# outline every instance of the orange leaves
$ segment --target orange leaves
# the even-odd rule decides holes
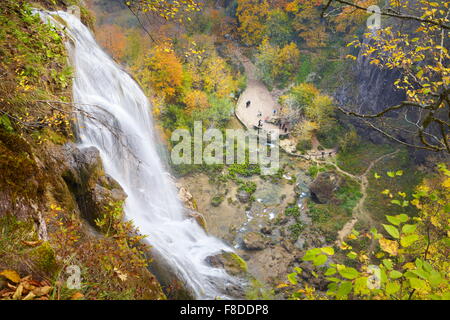
[[[146,60],[146,73],[148,73],[148,77],[144,77],[143,81],[148,81],[153,88],[168,101],[173,100],[179,90],[181,90],[183,75],[183,68],[181,63],[173,51],[160,47],[156,47],[153,51],[151,57]]]
[[[0,276],[2,276],[11,281],[15,283],[21,282],[20,281],[20,277],[18,273],[12,270],[5,270],[1,272],[0,271]]]
[[[193,90],[189,92],[188,92],[185,97],[184,102],[186,105],[187,112],[190,114],[195,110],[201,110],[206,108],[209,107],[208,97],[207,97],[206,93],[203,92],[199,90]]]
[[[5,270],[0,272],[0,276],[2,276],[7,280],[6,287],[2,290],[0,290],[0,299],[9,300],[48,300],[51,293],[53,289],[48,282],[44,281],[39,281],[33,280],[31,276],[27,276],[23,278],[14,270]]]
[[[264,23],[269,10],[269,6],[266,0],[261,1],[257,0],[238,0],[237,14],[238,18],[240,24],[239,31],[245,43],[252,45],[255,45],[261,42],[264,36]]]
[[[126,51],[126,47],[127,41],[124,33],[122,29],[117,25],[111,25],[107,24],[109,25],[104,25],[98,30],[97,35],[97,39],[102,46],[115,58],[119,60],[123,59]]]

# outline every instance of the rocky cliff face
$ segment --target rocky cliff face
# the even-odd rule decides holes
[[[370,63],[370,57],[363,56],[360,52],[357,58],[356,63],[351,73],[351,78],[349,82],[338,89],[335,95],[337,102],[342,106],[364,114],[375,114],[387,108],[398,104],[406,99],[406,93],[394,87],[394,82],[400,75],[399,70],[390,70],[381,68],[378,66]],[[371,40],[366,39],[364,42],[366,43]]]

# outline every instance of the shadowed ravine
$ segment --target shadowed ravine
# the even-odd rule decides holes
[[[132,220],[141,233],[148,236],[148,241],[154,249],[160,265],[169,266],[172,270],[166,273],[174,272],[186,285],[188,290],[198,299],[226,298],[223,291],[230,283],[236,285],[237,280],[229,276],[224,270],[211,267],[205,261],[206,257],[231,249],[218,239],[210,236],[193,220],[185,216],[174,185],[170,182],[157,151],[149,102],[137,83],[125,72],[99,47],[89,29],[82,24],[76,17],[65,12],[57,12],[50,15],[59,15],[67,24],[67,33],[74,42],[67,45],[76,74],[73,85],[74,102],[85,112],[93,117],[78,116],[79,148],[93,146],[100,150],[106,173],[118,181],[128,195],[125,205],[126,218]]]

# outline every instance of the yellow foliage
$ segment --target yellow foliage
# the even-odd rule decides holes
[[[186,105],[186,111],[190,114],[195,110],[200,110],[205,109],[209,107],[208,96],[202,91],[198,90],[195,90],[188,92],[185,97],[184,102]]]

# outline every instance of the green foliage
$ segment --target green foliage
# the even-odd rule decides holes
[[[286,208],[285,211],[285,215],[287,216],[291,216],[297,218],[300,216],[300,210],[298,206],[299,205],[294,205],[294,206]]]
[[[269,38],[271,44],[276,45],[283,47],[293,40],[293,30],[287,13],[280,9],[276,9],[269,12],[265,25],[266,29],[265,35]]]
[[[211,200],[211,205],[215,207],[219,207],[222,203],[224,200],[224,196],[222,195],[217,195],[219,196],[214,196]]]
[[[319,173],[321,172],[325,172],[327,169],[324,167],[323,167],[316,165],[311,165],[308,169],[308,175],[313,178],[316,178]]]
[[[230,177],[235,178],[239,176],[246,177],[250,177],[256,175],[260,175],[261,171],[260,166],[251,164],[247,161],[246,163],[242,164],[231,164],[228,168],[229,173]]]
[[[255,279],[252,279],[246,292],[246,299],[251,300],[273,300],[275,296],[274,290],[266,286],[259,281]]]
[[[226,98],[221,98],[213,94],[214,95],[210,95],[208,100],[210,105],[206,110],[202,110],[194,111],[192,118],[196,121],[202,121],[203,125],[206,127],[225,128],[229,121],[233,113],[234,105],[232,101]]]
[[[61,91],[66,89],[70,83],[66,80],[73,74],[69,68],[62,68],[59,66],[66,66],[66,55],[64,46],[60,35],[55,28],[48,24],[42,23],[39,16],[32,14],[31,9],[27,2],[21,0],[17,1],[5,0],[0,7],[0,44],[2,59],[1,65],[4,70],[8,70],[15,76],[15,80],[18,85],[17,90],[26,93],[36,89],[37,85],[52,85],[55,91]],[[14,50],[6,49],[14,47]],[[28,31],[33,29],[33,33]]]
[[[238,181],[239,189],[237,190],[242,191],[244,191],[250,195],[254,194],[256,191],[257,187],[256,183],[249,181],[251,182],[246,182],[239,180]]]
[[[405,214],[389,215],[385,217],[389,224],[383,224],[384,230],[392,240],[386,238],[373,227],[370,234],[361,234],[353,230],[350,238],[355,239],[360,236],[369,237],[378,242],[379,248],[370,258],[365,251],[357,251],[345,242],[341,244],[338,254],[345,254],[352,261],[352,266],[336,262],[341,258],[331,249],[317,248],[306,251],[303,261],[311,261],[317,268],[317,276],[325,278],[328,282],[328,289],[326,295],[332,299],[393,299],[398,300],[421,299],[444,300],[450,298],[448,271],[449,264],[448,259],[449,239],[447,234],[449,213],[448,206],[450,183],[450,172],[443,164],[439,169],[437,174],[425,180],[415,191],[412,195],[413,201],[409,204],[418,208],[420,212],[418,217],[412,218]],[[309,298],[317,298],[318,296],[314,289],[309,288]],[[287,276],[292,285],[298,285],[291,274]],[[333,262],[324,267],[332,255]],[[292,296],[294,299],[302,297],[296,293]],[[299,290],[295,292],[305,292],[307,288]],[[401,197],[407,197],[402,192]],[[384,195],[390,197],[389,192]]]

